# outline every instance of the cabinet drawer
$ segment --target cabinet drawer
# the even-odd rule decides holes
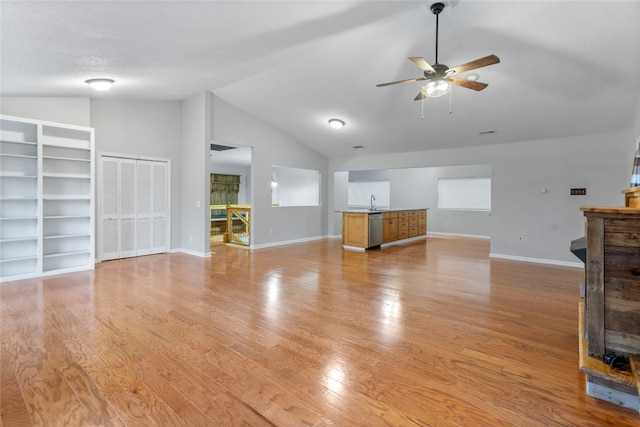
[[[398,237],[400,239],[405,239],[409,237],[409,233],[408,229],[403,229],[405,230],[399,230]]]
[[[397,219],[398,217],[398,212],[396,211],[392,211],[394,212],[383,212],[383,220],[392,219]]]
[[[399,211],[398,214],[398,218],[401,219],[407,219],[408,217],[408,212],[406,211]]]
[[[426,225],[419,225],[418,228],[418,235],[426,235]]]
[[[410,219],[413,218],[417,218],[418,214],[418,211],[409,211],[408,214]]]
[[[398,222],[399,226],[399,230],[408,230],[409,226],[409,222],[405,219],[399,219]]]
[[[416,226],[410,226],[409,229],[409,237],[416,237],[418,234],[418,227]]]

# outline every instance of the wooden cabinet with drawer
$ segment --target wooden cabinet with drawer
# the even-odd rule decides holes
[[[418,235],[426,235],[427,225],[427,215],[426,210],[421,210],[419,211],[418,212]]]
[[[409,237],[409,228],[408,215],[408,211],[398,211],[398,239],[405,239]]]
[[[398,220],[398,211],[391,211],[389,212],[383,212],[383,243],[386,243],[398,240],[399,223]]]
[[[418,234],[418,211],[414,210],[408,212],[408,236],[411,237],[416,237]]]

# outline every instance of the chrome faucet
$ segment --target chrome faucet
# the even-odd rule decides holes
[[[375,210],[375,206],[374,202],[376,199],[374,195],[375,194],[371,194],[370,201],[370,211],[374,211]]]

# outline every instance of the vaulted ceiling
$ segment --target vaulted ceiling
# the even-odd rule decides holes
[[[378,83],[422,76],[422,72],[406,58],[420,55],[433,64],[435,55],[435,17],[429,9],[431,1],[286,1],[53,1],[0,1],[0,96],[76,96],[116,100],[180,100],[208,90],[330,158],[517,142],[626,130],[640,93],[640,1],[444,1],[446,7],[440,16],[439,61],[452,67],[490,54],[499,56],[502,63],[475,70],[489,87],[480,92],[454,86],[451,97],[413,101],[421,86],[420,82],[377,88]],[[117,81],[110,92],[93,92],[83,81],[96,77],[108,77]],[[332,130],[326,121],[335,116],[348,124],[339,131]]]

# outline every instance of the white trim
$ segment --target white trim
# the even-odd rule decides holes
[[[209,252],[204,253],[182,248],[177,248],[175,249],[171,249],[170,253],[182,253],[202,258],[207,258],[211,256],[211,253]]]
[[[384,248],[390,246],[407,243],[420,240],[426,240],[427,236],[428,235],[419,235],[421,236],[416,236],[409,238],[401,239],[381,244],[380,248]]]
[[[314,237],[311,237],[292,240],[276,242],[257,245],[251,245],[250,248],[251,250],[258,249],[263,249],[265,248],[281,246],[293,244],[304,243],[318,240],[322,240],[328,238],[328,236],[318,236]]]
[[[363,252],[366,250],[365,248],[352,246],[348,245],[342,245],[342,248],[347,250],[351,250]]]
[[[464,234],[458,233],[452,233],[440,232],[430,231],[429,230],[428,235],[440,236],[457,237],[473,238],[484,239],[490,240],[492,238],[490,236],[480,235]]]
[[[556,260],[527,257],[515,256],[503,254],[490,253],[489,258],[505,259],[508,260],[519,261],[535,263],[555,265],[562,266],[579,268],[584,269],[584,263],[562,261]]]

